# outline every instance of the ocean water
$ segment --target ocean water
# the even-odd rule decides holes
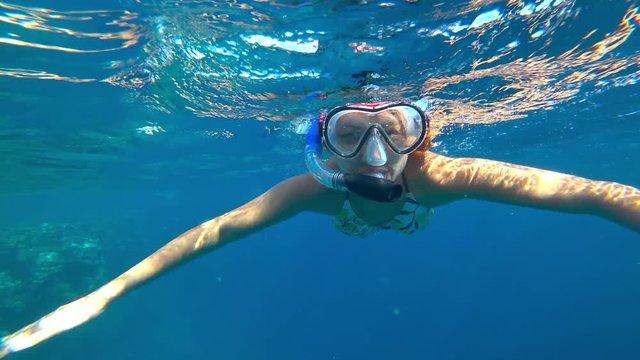
[[[305,171],[299,125],[324,109],[347,102],[406,99],[427,102],[437,136],[434,151],[445,155],[490,158],[640,187],[640,122],[638,80],[640,73],[640,18],[637,1],[548,0],[536,1],[208,1],[30,1],[0,2],[0,322],[0,334],[10,333],[113,278],[185,230],[245,203],[281,180]],[[640,355],[640,241],[638,234],[603,219],[468,200],[435,209],[427,230],[410,236],[384,232],[365,239],[347,237],[334,230],[330,217],[306,213],[197,259],[124,297],[90,323],[10,357],[20,359],[486,359],[638,359]]]

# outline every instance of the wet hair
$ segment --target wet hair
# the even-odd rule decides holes
[[[422,143],[414,152],[423,152],[428,151],[432,148],[433,144],[432,139],[433,141],[433,132],[431,128],[428,128],[427,131],[425,138]]]

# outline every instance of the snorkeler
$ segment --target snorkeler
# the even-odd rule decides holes
[[[591,180],[560,173],[483,159],[447,157],[430,152],[429,118],[419,107],[408,103],[374,103],[337,107],[314,121],[309,132],[305,155],[309,173],[284,180],[250,202],[187,231],[124,273],[88,295],[61,307],[22,329],[2,339],[0,343],[0,358],[35,345],[51,337],[84,323],[102,313],[111,302],[165,272],[196,257],[305,211],[316,212],[336,216],[336,225],[340,231],[351,235],[364,236],[374,231],[388,229],[409,233],[423,228],[430,209],[464,198],[471,198],[564,212],[597,215],[640,232],[640,190],[617,183]],[[320,157],[324,145],[333,155],[325,164]]]

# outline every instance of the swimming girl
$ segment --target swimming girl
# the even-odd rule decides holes
[[[640,232],[640,189],[611,182],[597,181],[555,172],[484,159],[446,157],[430,151],[429,117],[418,107],[409,103],[376,103],[341,106],[316,119],[311,127],[305,152],[306,162],[309,172],[283,181],[248,203],[188,230],[124,273],[88,295],[61,307],[22,329],[2,339],[0,343],[0,357],[35,345],[46,339],[84,323],[103,312],[114,300],[178,265],[305,211],[314,212],[335,216],[337,229],[350,235],[365,236],[375,231],[387,230],[412,233],[424,227],[430,210],[460,199],[471,198],[571,213],[597,215]],[[326,163],[322,161],[321,152],[324,145],[333,155]]]

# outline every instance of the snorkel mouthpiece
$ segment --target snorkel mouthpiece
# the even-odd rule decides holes
[[[391,180],[364,175],[348,174],[344,174],[344,182],[347,189],[355,193],[368,199],[380,202],[394,202],[400,199],[403,192],[403,186]]]
[[[364,175],[348,174],[328,168],[321,159],[322,147],[320,131],[320,119],[316,118],[312,122],[307,135],[307,144],[305,147],[305,162],[309,171],[316,181],[329,188],[342,191],[351,191],[370,200],[382,202],[393,202],[398,200],[401,196],[404,188],[399,184],[387,179]]]

